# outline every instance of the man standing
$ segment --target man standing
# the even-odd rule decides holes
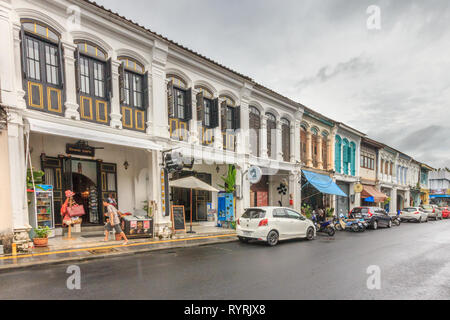
[[[120,234],[120,236],[126,241],[122,244],[124,245],[128,244],[128,240],[126,236],[122,230],[120,226],[120,221],[118,211],[114,205],[105,201],[103,201],[103,205],[107,208],[109,220],[105,225],[105,241],[108,241],[109,233],[114,228],[116,233]]]

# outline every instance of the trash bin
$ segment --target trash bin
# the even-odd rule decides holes
[[[153,218],[146,216],[124,216],[121,223],[123,231],[127,237],[135,238],[136,237],[148,237],[153,238]]]

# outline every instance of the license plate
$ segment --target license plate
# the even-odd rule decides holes
[[[248,231],[244,231],[244,235],[247,235],[248,236],[252,234],[252,232]]]

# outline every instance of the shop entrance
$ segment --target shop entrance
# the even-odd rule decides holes
[[[269,204],[269,176],[265,175],[263,175],[259,183],[251,185],[250,192],[250,206],[253,207],[261,207],[268,206]]]
[[[197,222],[207,221],[207,203],[211,201],[212,197],[212,193],[208,191],[192,190],[192,206],[193,210],[192,221]],[[173,205],[183,205],[185,209],[185,217],[186,221],[190,221],[191,212],[190,211],[190,204],[191,190],[182,188],[172,188],[172,199]],[[202,181],[210,185],[212,184],[212,178],[211,174],[186,171],[183,171],[178,173],[174,173],[172,180],[176,180],[190,176],[193,176]]]
[[[346,215],[350,212],[349,196],[345,197],[341,196],[336,196],[336,212],[338,216],[342,213],[342,214]],[[345,194],[350,195],[350,185],[347,183],[342,183],[336,182],[339,187]]]
[[[65,200],[65,190],[72,190],[75,194],[74,199],[78,204],[83,205],[86,214],[82,217],[83,225],[101,225],[104,221],[104,211],[102,202],[107,199],[110,195],[118,201],[117,184],[117,169],[116,164],[110,163],[105,163],[100,160],[94,160],[68,157],[64,156],[54,157],[49,157],[44,154],[41,157],[41,165],[44,172],[45,183],[54,186],[54,200],[55,222],[57,226],[62,224],[62,219],[60,213],[61,206]]]

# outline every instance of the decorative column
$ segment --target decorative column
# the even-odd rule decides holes
[[[218,125],[217,127],[213,129],[214,137],[214,149],[217,150],[223,150],[223,139],[221,131],[221,104],[219,100],[218,105]],[[215,96],[214,99],[218,98],[219,97]]]
[[[151,77],[152,101],[149,103],[153,106],[151,118],[153,119],[153,135],[165,138],[170,138],[169,129],[168,118],[167,91],[166,74],[165,70],[168,52],[168,45],[158,40],[154,42],[151,70]]]
[[[26,109],[25,92],[23,88],[23,76],[21,62],[21,42],[20,37],[21,27],[20,23],[14,23],[13,27],[13,37],[14,49],[13,58],[11,59],[6,58],[5,62],[7,63],[1,65],[2,75],[2,89],[3,93],[2,95],[3,103],[10,105],[19,109]],[[7,100],[8,95],[4,93],[7,89],[7,86],[3,86],[8,78],[4,76],[8,74],[14,75],[14,79],[10,79],[12,85],[14,85],[15,90],[11,91],[17,96],[9,101]],[[11,45],[3,42],[8,40],[9,28],[8,28],[6,33],[1,32],[4,36],[2,36],[0,40],[8,49]],[[9,50],[4,50],[7,52]],[[12,72],[10,71],[15,70]]]
[[[303,116],[303,109],[301,112],[300,110],[295,113],[293,125],[294,125],[294,138],[293,142],[291,139],[292,144],[291,145],[291,149],[294,153],[294,162],[298,162],[300,163],[305,159],[301,159],[301,138],[300,134],[301,130],[301,123]]]
[[[325,140],[325,142],[327,146],[327,155],[325,155],[327,159],[327,167],[323,169],[327,170],[327,171],[332,169],[333,167],[333,154],[332,150],[333,150],[332,144],[332,140],[330,137],[326,137]]]
[[[311,167],[313,167],[312,152],[312,133],[309,131],[307,131],[306,134],[307,138],[306,153],[306,166]]]
[[[300,144],[299,140],[298,142],[297,140],[297,136],[300,137],[299,135],[296,136],[297,131],[296,130],[297,126],[297,122],[295,120],[290,126],[290,154],[289,156],[290,162],[295,163],[296,161],[300,161],[300,160],[299,156],[297,159],[297,142]],[[300,129],[300,123],[298,123],[298,133]]]
[[[28,209],[26,187],[26,166],[24,132],[23,118],[18,112],[9,112],[10,119],[8,125],[8,141],[9,157],[10,183],[11,193],[12,209],[13,225],[14,229],[22,228],[29,223],[28,214]]]
[[[292,208],[300,213],[301,209],[301,185],[300,183],[301,179],[301,175],[300,170],[294,170],[289,173],[289,195],[293,195],[293,204]]]
[[[65,109],[65,118],[76,120],[80,120],[79,105],[77,101],[76,76],[75,64],[75,60],[74,53],[77,47],[72,43],[68,41],[63,41],[62,43],[64,54],[65,85],[65,95],[66,99],[64,103]]]
[[[191,103],[192,107],[192,118],[189,124],[190,131],[189,134],[189,143],[199,145],[197,144],[201,144],[201,138],[198,131],[202,124],[201,121],[198,124],[197,113],[197,96],[198,92],[195,88],[191,88],[191,93],[192,99]]]
[[[278,161],[283,161],[283,157],[282,146],[283,143],[282,138],[282,124],[280,120],[278,119],[277,118],[276,125],[276,141],[275,146],[276,150],[275,159]]]
[[[148,95],[147,100],[148,98],[148,104],[146,112],[147,112],[146,129],[146,133],[150,136],[153,132],[153,128],[154,122],[152,110],[155,107],[152,105],[153,99],[152,80],[152,76],[150,72],[148,74]],[[145,70],[151,70],[152,68],[151,64],[145,66]],[[165,92],[167,91],[166,89]]]
[[[258,133],[260,138],[260,157],[265,159],[269,158],[267,144],[267,138],[268,140],[267,133],[267,116],[263,114],[261,116],[261,128]]]
[[[391,194],[391,199],[389,207],[390,210],[389,210],[391,214],[392,214],[396,213],[397,209],[397,188],[393,186]]]
[[[117,129],[122,129],[122,118],[120,100],[120,93],[119,72],[119,68],[121,63],[113,58],[112,63],[112,69],[113,95],[111,99],[111,115],[110,113],[111,120],[110,127]]]
[[[317,140],[317,146],[318,166],[319,169],[323,169],[323,165],[322,144],[322,138],[319,133],[316,138]]]

